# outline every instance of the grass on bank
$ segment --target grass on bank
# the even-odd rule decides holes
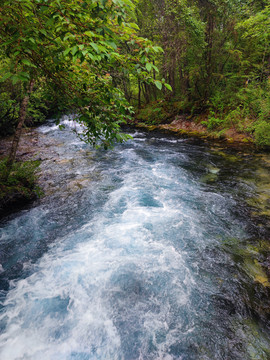
[[[4,179],[6,172],[6,168],[7,160],[6,158],[0,161],[0,213],[7,211],[16,209],[16,206],[22,206],[35,198],[40,195],[40,190],[36,183],[37,177],[36,173],[38,168],[40,164],[40,161],[33,161],[15,162],[12,167],[10,174],[7,180]]]
[[[270,148],[270,84],[265,92],[261,91],[257,88],[245,89],[237,94],[237,101],[232,99],[231,102],[227,101],[221,96],[212,97],[209,102],[205,107],[191,103],[186,99],[178,99],[174,98],[170,100],[161,99],[150,103],[137,111],[136,120],[141,123],[151,126],[171,123],[177,116],[182,115],[189,121],[198,125],[202,125],[206,133],[215,137],[224,137],[227,131],[231,130],[235,133],[243,135],[253,139],[253,141],[258,147],[265,148]]]

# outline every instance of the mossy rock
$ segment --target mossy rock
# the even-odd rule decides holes
[[[153,125],[147,127],[149,131],[153,131],[159,128],[157,127],[159,126]]]
[[[210,173],[208,174],[207,174],[201,177],[200,180],[202,182],[207,184],[216,182],[218,180],[218,176],[219,175]]]
[[[246,258],[244,262],[244,267],[248,275],[252,277],[254,281],[258,282],[264,286],[266,287],[270,287],[270,283],[266,273],[265,272],[263,268],[260,264],[257,259],[254,259]]]
[[[270,216],[270,185],[269,183],[270,173],[269,169],[261,167],[257,168],[251,180],[251,184],[255,184],[254,185],[256,189],[256,194],[254,197],[247,199],[247,203],[254,208],[254,213],[258,213],[256,214],[261,215]]]
[[[245,246],[241,244],[237,238],[229,238],[224,241],[224,246],[232,255],[235,259],[235,261],[242,263],[243,268],[247,275],[255,281],[255,282],[259,283],[265,287],[270,287],[270,282],[268,278],[267,274],[262,264],[258,260],[262,254],[266,252],[267,254],[270,249],[270,244],[266,241],[258,241],[258,243],[245,245]]]

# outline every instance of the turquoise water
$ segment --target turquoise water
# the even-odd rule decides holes
[[[242,243],[256,236],[256,227],[250,221],[245,209],[241,204],[241,194],[253,191],[236,177],[237,167],[229,171],[221,158],[206,147],[162,135],[148,135],[142,132],[133,132],[134,140],[108,151],[94,150],[78,140],[71,130],[72,123],[66,120],[67,129],[61,132],[53,123],[39,128],[40,141],[49,145],[41,154],[46,197],[29,209],[24,210],[2,223],[0,240],[1,248],[0,260],[1,266],[0,358],[4,360],[25,359],[85,360],[91,359],[114,360],[269,359],[268,319],[257,310],[267,294],[261,284],[256,285],[225,246],[232,241]],[[253,307],[255,295],[257,306]]]

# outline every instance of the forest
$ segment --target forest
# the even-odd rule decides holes
[[[46,118],[60,113],[77,112],[79,121],[86,123],[89,130],[84,136],[94,143],[101,139],[105,145],[122,139],[119,130],[119,124],[133,116],[134,112],[139,121],[152,124],[168,123],[180,114],[206,127],[209,132],[215,132],[220,136],[229,129],[249,135],[260,146],[270,145],[270,100],[269,95],[270,79],[270,6],[268,1],[210,0],[186,1],[182,0],[116,1],[10,1],[4,0],[1,5],[0,40],[1,63],[0,68],[1,83],[0,114],[1,137],[13,133],[19,121],[21,105],[28,94],[25,125],[41,124]]]
[[[0,360],[270,360],[270,153],[270,1],[264,0],[0,0]]]

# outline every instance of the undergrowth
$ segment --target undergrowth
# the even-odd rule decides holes
[[[15,162],[12,167],[10,174],[7,180],[5,180],[6,168],[7,160],[6,158],[0,161],[0,200],[9,197],[16,196],[16,194],[19,196],[24,196],[26,200],[42,194],[39,188],[36,184],[37,177],[36,174],[37,169],[40,165],[40,161],[35,161]]]

